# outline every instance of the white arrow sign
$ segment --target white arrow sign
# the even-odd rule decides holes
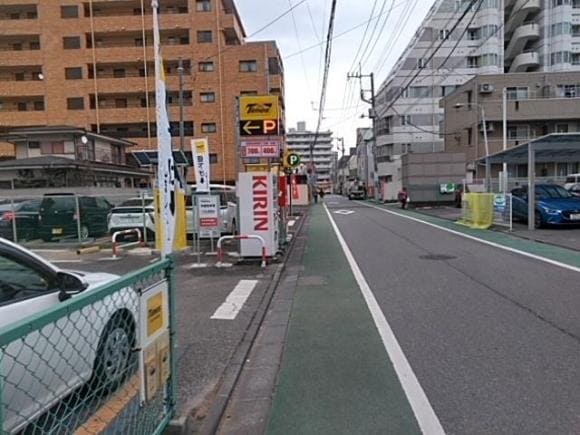
[[[339,210],[334,212],[335,214],[348,215],[355,213],[354,211],[348,210]]]

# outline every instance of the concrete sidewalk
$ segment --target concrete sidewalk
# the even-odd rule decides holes
[[[292,434],[419,433],[419,428],[357,283],[322,205],[312,206],[310,217],[298,238],[296,247],[250,356],[218,432],[222,434]]]

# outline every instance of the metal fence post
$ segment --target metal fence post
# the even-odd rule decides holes
[[[142,212],[143,232],[143,243],[147,245],[147,233],[146,218],[145,205],[145,201],[144,192],[140,192],[141,200]]]
[[[81,224],[80,206],[79,202],[79,198],[76,194],[75,197],[75,204],[77,220],[77,233],[80,246],[81,244],[82,246]]]
[[[170,339],[171,365],[171,382],[168,386],[169,393],[167,403],[166,401],[167,413],[172,416],[175,410],[176,402],[175,396],[177,391],[177,365],[176,361],[177,339],[176,323],[175,296],[175,265],[173,256],[168,256],[170,261],[167,267],[169,284],[168,288],[169,292],[169,317]]]
[[[17,229],[16,216],[16,212],[14,206],[14,201],[12,197],[10,200],[11,205],[12,219],[12,220],[13,242],[18,243]]]

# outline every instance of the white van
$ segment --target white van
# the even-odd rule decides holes
[[[580,173],[577,173],[573,174],[569,174],[566,176],[566,180],[564,185],[565,189],[569,190],[573,185],[580,183]]]

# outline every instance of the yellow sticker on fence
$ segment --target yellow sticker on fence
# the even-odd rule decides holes
[[[147,336],[150,337],[160,330],[164,324],[163,294],[164,293],[160,292],[147,300]]]

